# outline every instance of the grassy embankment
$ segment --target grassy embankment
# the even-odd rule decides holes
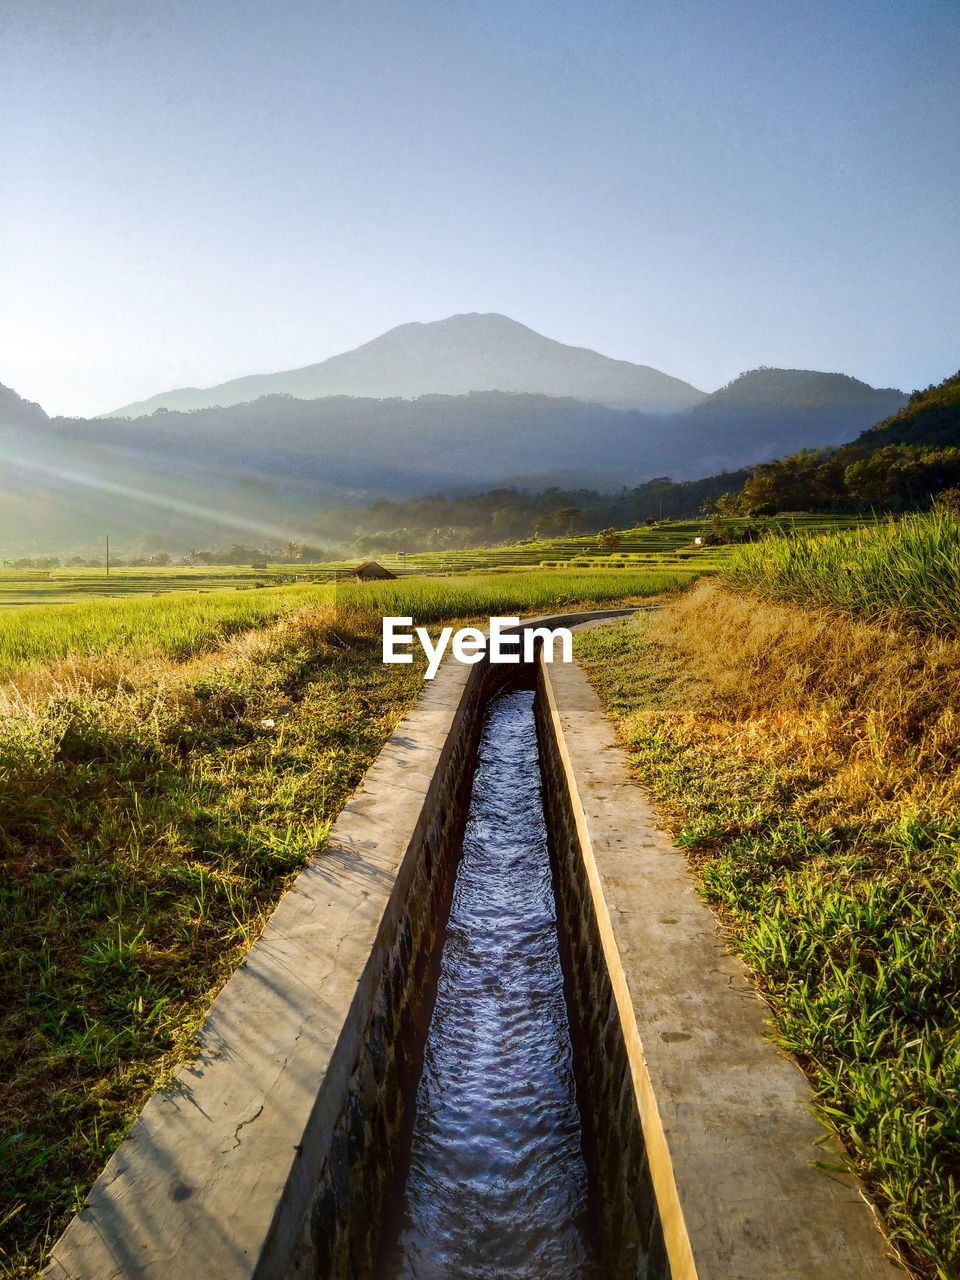
[[[380,652],[380,614],[408,614],[424,625],[459,616],[550,611],[586,601],[611,604],[644,597],[678,583],[678,575],[632,572],[582,573],[572,571],[315,588],[292,586],[278,590],[41,607],[0,613],[0,977],[5,995],[0,1020],[0,1186],[0,1276],[29,1277],[150,1093],[190,1054],[193,1033],[215,992],[240,960],[290,878],[321,848],[330,824],[418,689],[423,665],[383,667]]]
[[[755,544],[736,551],[720,579],[703,581],[658,614],[583,635],[577,645],[643,780],[650,787],[713,904],[772,1007],[779,1041],[796,1055],[883,1214],[888,1234],[920,1275],[955,1280],[960,1273],[960,760],[960,522],[943,512],[819,539]]]

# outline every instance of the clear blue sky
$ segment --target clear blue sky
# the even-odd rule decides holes
[[[251,0],[2,0],[0,21],[0,380],[53,412],[98,412],[161,390],[315,362],[401,323],[468,311],[501,311],[557,339],[664,369],[709,391],[757,364],[842,370],[878,385],[923,386],[960,368],[960,0]]]

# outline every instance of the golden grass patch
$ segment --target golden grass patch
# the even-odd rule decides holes
[[[712,578],[700,582],[645,623],[645,638],[657,648],[663,676],[672,688],[670,714],[720,747],[764,761],[784,756],[821,774],[830,799],[828,817],[889,819],[893,810],[922,806],[942,813],[956,808],[960,792],[960,640],[865,622],[821,608],[807,608],[737,593]]]
[[[960,1273],[960,842],[960,641],[813,606],[780,602],[704,581],[654,614],[579,635],[574,646],[627,748],[637,777],[648,787],[723,927],[729,946],[744,959],[771,1008],[773,1036],[806,1072],[820,1105],[841,1138],[849,1166],[859,1174],[878,1207],[889,1240],[924,1280],[956,1280]]]

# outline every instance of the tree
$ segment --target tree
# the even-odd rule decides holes
[[[596,540],[598,549],[606,551],[611,551],[617,548],[620,544],[620,533],[615,529],[611,527],[599,531],[596,536]]]
[[[575,526],[579,524],[582,514],[579,508],[575,506],[571,506],[558,509],[554,514],[554,518],[559,529],[566,528],[566,536],[570,537],[573,536]]]
[[[529,520],[525,513],[515,507],[503,507],[492,512],[491,523],[493,529],[502,536],[518,536],[529,529]]]

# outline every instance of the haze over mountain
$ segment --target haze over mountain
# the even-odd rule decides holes
[[[706,398],[687,413],[681,429],[701,475],[793,453],[799,448],[816,449],[845,443],[870,425],[903,408],[908,398],[898,388],[874,388],[848,375],[807,370],[762,368],[744,373]]]
[[[876,390],[843,375],[758,369],[687,410],[664,416],[566,398],[498,392],[378,399],[339,396],[309,400],[273,395],[242,404],[184,412],[161,411],[148,418],[48,419],[43,410],[2,387],[0,396],[0,555],[64,550],[108,529],[132,548],[180,551],[191,545],[267,537],[312,540],[310,521],[320,507],[360,506],[380,494],[400,498],[427,493],[477,491],[511,483],[538,490],[553,485],[613,490],[664,475],[686,480],[763,461],[774,455],[846,440],[901,407],[907,398],[897,391]]]
[[[176,409],[160,403],[149,417],[48,418],[43,409],[0,386],[0,546],[76,546],[79,529],[110,529],[143,545],[156,533],[170,550],[226,536],[302,537],[318,507],[360,505],[378,495],[402,498],[429,493],[477,491],[512,484],[540,490],[551,485],[614,490],[665,475],[681,482],[748,466],[787,453],[842,443],[901,409],[907,398],[895,389],[876,389],[842,374],[763,368],[747,372],[710,396],[653,370],[556,343],[501,315],[467,315],[427,325],[405,325],[350,353],[293,374],[243,379],[226,385],[239,403]],[[375,386],[378,395],[308,395],[312,388]],[[157,397],[156,401],[220,397],[222,389]],[[450,392],[476,382],[503,383],[507,388]],[[509,389],[524,381],[549,388],[551,392]],[[277,381],[286,389],[266,396],[256,392]],[[623,407],[630,398],[644,399],[644,408]],[[449,388],[414,395],[423,386]],[[578,395],[559,395],[564,387],[576,387]]]
[[[784,451],[846,441],[906,403],[901,392],[878,391],[841,375],[799,371],[760,370],[743,376],[691,409],[664,416],[573,399],[496,391],[400,398],[327,397],[311,400],[269,395],[248,403],[183,412],[164,410],[147,419],[56,420],[54,429],[76,441],[151,462],[164,470],[203,464],[219,474],[248,475],[298,491],[323,482],[399,495],[483,487],[509,482],[542,485],[576,477],[601,489],[639,482],[661,474],[684,480],[759,462]]]
[[[265,395],[289,395],[303,400],[340,395],[364,398],[416,398],[428,394],[459,395],[490,390],[572,398],[618,408],[641,409],[653,413],[669,413],[693,406],[704,398],[704,393],[687,383],[648,366],[612,359],[588,349],[558,343],[503,315],[469,313],[434,322],[404,324],[355,349],[301,369],[242,377],[205,389],[189,388],[174,390],[116,409],[105,417],[136,417],[149,415],[159,408],[182,411],[250,402]]]

